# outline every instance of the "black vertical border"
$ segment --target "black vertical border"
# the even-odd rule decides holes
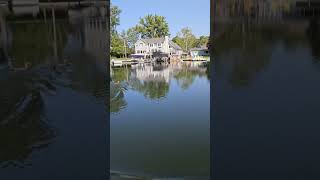
[[[106,77],[105,82],[107,90],[106,106],[107,114],[106,120],[107,130],[109,132],[105,133],[107,134],[106,140],[107,146],[106,154],[107,152],[106,167],[106,175],[108,180],[109,180],[111,176],[110,175],[110,44],[111,46],[110,39],[110,7],[111,5],[110,0],[106,0],[107,10],[106,18],[107,24],[106,30],[107,29],[106,39],[107,37],[106,54],[105,64],[106,70]]]
[[[214,22],[214,17],[216,5],[215,6],[216,0],[210,0],[210,40],[209,44],[210,58],[210,179],[214,179],[214,120],[215,122],[214,115],[214,89],[215,69],[214,60],[215,62],[214,55],[214,45],[215,47],[214,40],[214,29],[215,27]]]

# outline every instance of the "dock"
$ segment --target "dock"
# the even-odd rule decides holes
[[[111,59],[110,67],[118,67],[129,66],[137,64],[151,63],[156,62],[160,62],[152,59]],[[173,62],[178,62],[176,61],[183,62],[188,62],[186,61],[193,62],[210,62],[210,57],[204,57],[201,56],[197,57],[189,57],[178,60],[174,60]]]
[[[149,59],[131,59],[127,60],[123,59],[112,59],[110,64],[111,64],[112,67],[119,67],[133,65],[141,63],[150,63],[153,61]]]
[[[210,61],[210,57],[204,57],[198,56],[200,57],[191,57],[182,59],[182,61],[190,61],[205,62],[209,62]]]

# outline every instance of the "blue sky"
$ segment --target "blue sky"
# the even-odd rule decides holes
[[[120,18],[120,24],[117,29],[121,32],[122,30],[127,29],[134,26],[138,23],[140,17],[143,17],[148,14],[155,14],[165,16],[168,23],[171,37],[174,37],[178,31],[179,31],[184,27],[190,27],[194,33],[197,37],[203,35],[209,35],[210,31],[210,0],[111,0],[111,4],[119,7],[122,11]]]

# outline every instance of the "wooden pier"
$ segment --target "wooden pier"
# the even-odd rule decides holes
[[[117,67],[128,66],[137,64],[142,63],[149,63],[153,62],[152,60],[148,59],[133,59],[125,60],[121,59],[123,60],[119,59],[119,60],[112,59],[110,64],[112,68],[113,67]]]

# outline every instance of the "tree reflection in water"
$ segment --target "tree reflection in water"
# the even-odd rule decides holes
[[[197,77],[201,77],[206,76],[209,80],[209,65],[205,65],[207,66],[201,68],[201,66],[197,65],[196,68],[189,66],[193,64],[188,63],[190,64],[182,64],[182,67],[175,72],[173,76],[176,80],[178,84],[182,90],[187,90],[194,82],[196,78]]]
[[[227,72],[228,79],[231,85],[235,87],[243,87],[248,86],[255,80],[259,73],[265,69],[271,61],[272,52],[274,51],[275,45],[282,45],[288,51],[293,51],[298,47],[303,47],[308,43],[305,38],[306,34],[309,38],[313,56],[317,59],[317,47],[318,37],[316,32],[318,32],[317,28],[318,24],[314,20],[310,22],[309,30],[295,30],[290,27],[276,24],[272,25],[264,24],[259,24],[249,23],[245,21],[241,23],[236,23],[225,25],[224,31],[220,36],[216,38],[216,42],[219,42],[215,49],[215,56],[217,60],[215,64],[217,73],[224,71]],[[229,70],[222,70],[222,68],[226,68]],[[223,59],[223,62],[219,61]]]
[[[130,87],[134,90],[139,92],[144,95],[145,98],[153,100],[159,100],[166,97],[167,93],[169,92],[170,74],[170,70],[167,65],[161,64],[156,64],[152,65],[142,64],[144,65],[139,65],[132,67],[132,73],[131,78],[129,82]]]
[[[141,81],[137,79],[134,79],[130,82],[131,88],[143,94],[144,96],[145,97],[152,100],[157,100],[166,97],[166,96],[169,91],[169,85],[167,82],[159,80],[160,81]]]
[[[224,75],[233,87],[242,87],[249,86],[264,69],[270,64],[272,53],[276,46],[282,45],[286,51],[294,51],[299,47],[305,47],[308,43],[311,47],[312,54],[314,57],[314,63],[318,62],[320,58],[319,52],[319,15],[312,15],[312,16],[296,5],[296,1],[282,1],[272,0],[268,1],[238,0],[217,0],[215,8],[215,38],[214,55],[217,60],[215,64],[217,75],[223,75],[218,72],[228,72]]]
[[[126,107],[127,103],[124,98],[125,91],[127,90],[128,86],[127,82],[130,77],[130,74],[129,69],[125,68],[114,68],[116,69],[112,69],[112,81],[110,81],[110,112],[113,113],[118,112],[122,109]]]
[[[115,84],[117,83],[111,82],[110,83],[110,112],[113,113],[118,112],[125,107],[126,107],[127,103],[124,98],[124,92],[126,89],[126,85],[121,83]]]
[[[125,94],[127,90],[137,91],[143,95],[146,99],[155,100],[161,100],[166,98],[170,90],[171,82],[174,79],[182,90],[186,90],[191,87],[197,77],[205,77],[209,78],[208,64],[204,65],[204,63],[180,63],[176,64],[144,64],[134,65],[130,67],[112,68],[111,72],[111,76],[112,80],[110,83],[110,112],[118,112],[127,106],[125,98]]]

